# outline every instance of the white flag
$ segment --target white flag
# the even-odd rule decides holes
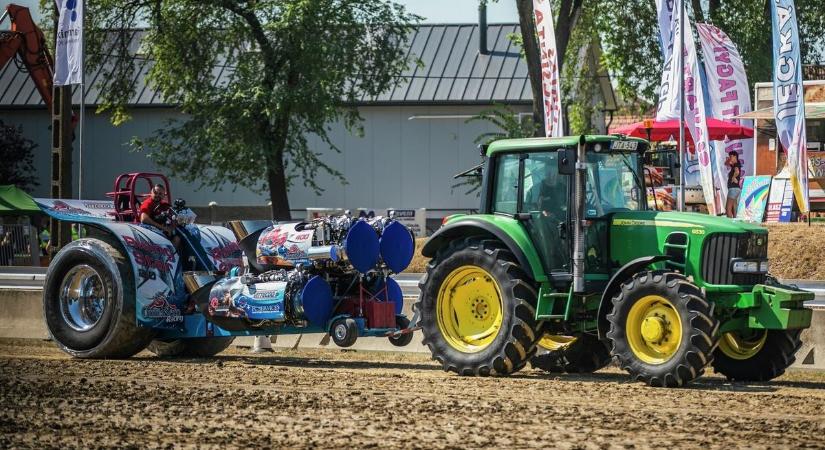
[[[82,84],[83,58],[82,50],[83,34],[83,0],[60,0],[59,17],[56,40],[56,53],[54,75],[54,85]]]
[[[704,62],[708,93],[711,104],[711,115],[715,118],[737,123],[752,128],[752,121],[732,118],[751,111],[751,102],[747,78],[741,57],[735,45],[723,31],[713,25],[698,23],[697,26]],[[727,198],[727,173],[729,169],[723,163],[730,151],[735,151],[739,156],[743,171],[742,176],[754,174],[754,148],[753,139],[741,139],[733,140],[727,139],[723,141],[714,141],[716,160],[716,180],[720,181],[717,185],[721,192],[721,198]]]
[[[665,121],[679,118],[679,110],[680,98],[678,87],[680,73],[678,53],[680,35],[678,27],[679,16],[674,7],[675,3],[673,0],[656,0],[659,27],[660,31],[660,41],[664,63],[659,92],[659,102],[657,106],[656,121]]]
[[[554,30],[554,17],[551,10],[550,0],[533,0],[534,15],[539,42],[544,110],[545,117],[544,122],[547,137],[558,137],[563,135],[563,123],[561,107],[561,96],[559,82],[558,59]]]
[[[716,215],[721,212],[718,208],[717,195],[714,185],[714,172],[712,168],[712,162],[707,123],[706,111],[695,45],[689,20],[685,25],[684,60],[685,114],[685,124],[692,138],[699,165],[700,178],[705,200],[710,215]],[[678,15],[675,29],[678,34]]]

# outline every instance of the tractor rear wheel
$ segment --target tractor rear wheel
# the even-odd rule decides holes
[[[464,375],[506,375],[522,369],[536,352],[536,343],[540,336],[541,323],[535,320],[536,291],[533,282],[508,249],[499,241],[468,238],[452,242],[440,250],[427,267],[427,272],[419,283],[422,294],[416,306],[421,315],[423,343],[428,346],[434,359],[441,363],[444,370]]]
[[[538,341],[538,354],[532,358],[530,362],[533,367],[552,373],[592,373],[604,367],[610,363],[611,357],[609,350],[605,344],[596,337],[588,334],[582,334],[578,336],[563,336],[547,334]]]
[[[620,291],[612,300],[613,310],[608,316],[610,329],[607,335],[611,345],[611,352],[618,360],[620,366],[635,378],[653,386],[676,387],[681,386],[699,377],[710,362],[716,345],[715,336],[719,325],[713,314],[713,307],[705,299],[700,289],[681,274],[667,271],[648,271],[637,274],[623,284]]]
[[[753,330],[749,332],[740,332],[736,331],[723,334],[720,338],[718,347],[714,354],[713,368],[715,372],[725,375],[731,381],[767,381],[782,375],[788,367],[795,362],[795,354],[802,345],[800,337],[802,330]]]
[[[127,358],[143,350],[153,338],[154,330],[137,326],[136,316],[136,291],[131,266],[127,258],[114,246],[97,239],[78,239],[60,250],[51,263],[47,272],[43,293],[44,316],[49,333],[60,348],[71,355],[81,358]]]
[[[234,336],[205,337],[183,339],[163,340],[156,339],[152,341],[146,349],[160,357],[211,357],[216,355],[227,349],[231,345],[234,340]]]

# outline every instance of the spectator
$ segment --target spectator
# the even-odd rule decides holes
[[[726,202],[726,216],[733,219],[736,215],[736,211],[741,193],[741,163],[739,160],[737,151],[731,151],[725,162],[725,164],[729,169],[727,184],[728,192]]]

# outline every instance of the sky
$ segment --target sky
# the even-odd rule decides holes
[[[409,11],[423,17],[424,23],[475,23],[478,19],[478,0],[394,0],[398,3],[404,4]],[[488,3],[488,23],[516,23],[518,19],[515,2],[511,0],[501,0]],[[29,7],[36,21],[39,21],[38,0],[14,0],[14,3]],[[9,21],[7,20],[0,24],[0,29],[9,29]]]
[[[409,11],[423,17],[425,23],[475,23],[478,19],[478,0],[394,0],[398,3],[404,4]],[[517,12],[515,2],[511,0],[500,0],[496,2],[488,2],[488,23],[513,23],[518,22]]]

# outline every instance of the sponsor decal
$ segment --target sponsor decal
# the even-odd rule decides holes
[[[137,264],[145,268],[158,270],[167,273],[171,271],[174,254],[171,246],[163,246],[150,241],[142,240],[126,235],[122,235],[121,237],[128,247],[133,250],[132,254]]]
[[[165,323],[183,323],[183,315],[177,306],[168,302],[166,292],[160,291],[153,296],[151,303],[142,309],[142,314],[145,319],[161,319]]]

